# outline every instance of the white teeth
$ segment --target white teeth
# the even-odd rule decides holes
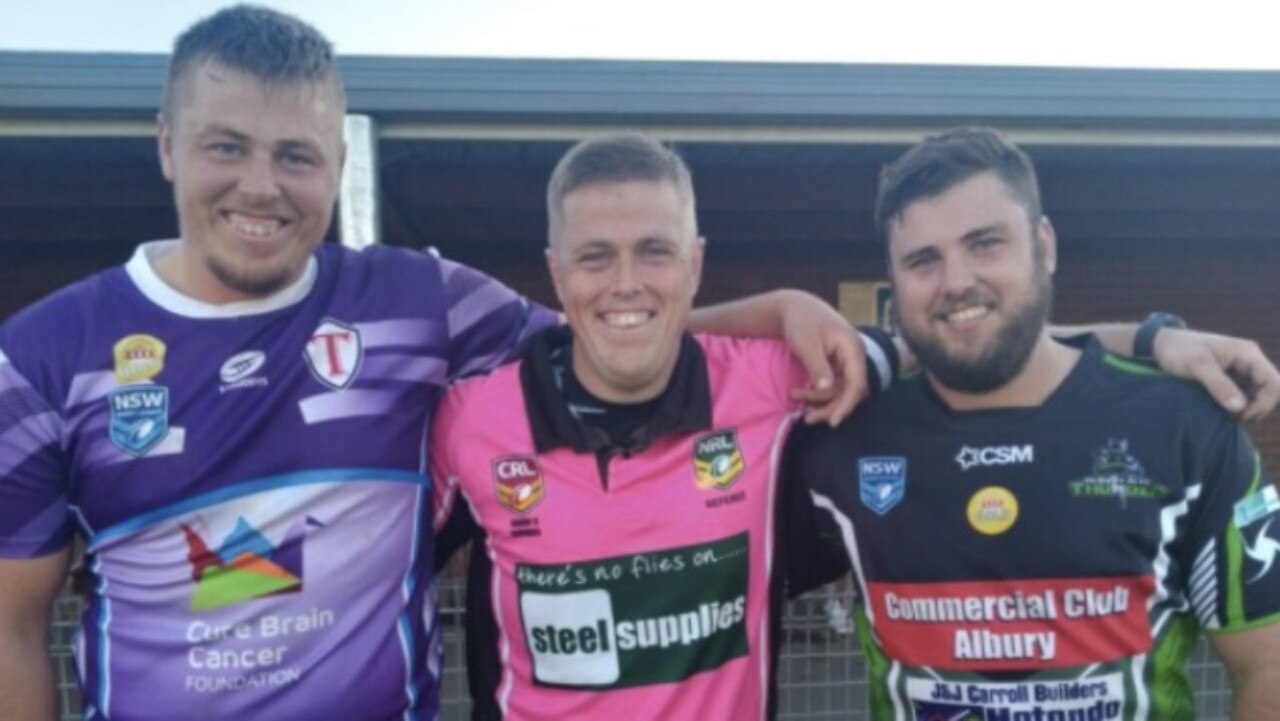
[[[986,315],[988,311],[987,307],[981,306],[967,308],[949,313],[947,316],[947,321],[957,323],[969,321],[979,318]]]
[[[270,219],[254,219],[236,214],[230,214],[228,218],[232,228],[235,232],[245,235],[263,238],[271,236],[279,230],[282,224],[278,220]]]
[[[625,328],[637,326],[646,321],[649,317],[648,312],[615,312],[604,314],[604,319],[607,324],[612,327],[616,327]]]

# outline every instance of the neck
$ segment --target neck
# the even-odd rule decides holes
[[[1045,328],[1022,369],[1004,385],[991,391],[980,393],[970,393],[955,390],[945,386],[931,374],[927,376],[930,384],[947,405],[954,410],[974,410],[1040,406],[1061,385],[1073,368],[1080,355],[1080,351],[1055,341]]]
[[[605,378],[597,373],[589,372],[590,360],[585,358],[582,350],[575,344],[572,355],[574,376],[581,387],[597,399],[616,404],[640,404],[654,399],[661,395],[669,385],[676,363],[674,359],[651,377],[637,379],[631,383]]]

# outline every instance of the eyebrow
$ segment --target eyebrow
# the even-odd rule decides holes
[[[1007,229],[1007,223],[996,223],[989,225],[973,229],[965,233],[960,240],[969,240],[997,233]]]
[[[200,131],[200,136],[215,135],[227,135],[237,140],[244,141],[249,139],[248,135],[235,129],[230,126],[215,123],[208,126]]]
[[[225,135],[239,142],[249,142],[252,138],[247,134],[227,125],[214,123],[199,132],[202,137],[213,135]],[[279,150],[292,150],[301,149],[322,152],[319,144],[311,140],[303,138],[287,138],[277,142],[274,147]]]

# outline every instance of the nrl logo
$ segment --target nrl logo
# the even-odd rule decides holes
[[[1069,490],[1074,497],[1119,497],[1122,503],[1131,498],[1158,500],[1168,494],[1168,489],[1163,485],[1154,482],[1147,475],[1140,461],[1129,453],[1128,440],[1109,439],[1104,446],[1094,451],[1091,474],[1081,479],[1069,482]]]
[[[544,496],[544,481],[537,462],[532,456],[511,456],[494,460],[492,465],[495,477],[495,492],[499,504],[517,513],[525,513],[539,503]]]
[[[703,490],[728,488],[740,477],[745,468],[745,463],[736,439],[736,430],[730,429],[705,435],[695,441],[694,460],[697,487]]]

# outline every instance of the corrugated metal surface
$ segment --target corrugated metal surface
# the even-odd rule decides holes
[[[536,123],[607,122],[622,116],[635,121],[702,124],[776,124],[802,126],[909,124],[938,125],[982,121],[1008,126],[1048,124],[1057,127],[1251,128],[1274,131],[1280,116],[1280,73],[1259,71],[1178,71],[758,63],[351,57],[340,59],[353,111],[370,114],[382,120],[413,120]],[[104,117],[136,119],[152,117],[158,103],[166,59],[162,55],[0,52],[0,118]]]

